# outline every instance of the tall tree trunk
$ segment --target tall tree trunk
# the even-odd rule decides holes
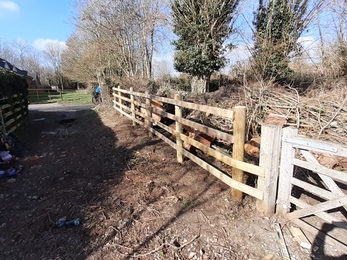
[[[194,93],[205,93],[209,91],[209,88],[210,76],[204,77],[206,76],[194,76],[192,77],[191,86],[191,92]]]

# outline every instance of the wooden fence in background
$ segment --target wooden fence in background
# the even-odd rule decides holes
[[[17,129],[22,123],[24,120],[28,112],[26,101],[23,99],[22,95],[16,94],[15,95],[8,97],[2,97],[0,100],[0,107],[1,115],[0,129],[2,133],[10,133]]]
[[[58,99],[62,100],[62,93],[57,87],[54,89],[38,89],[40,88],[32,89],[28,89],[28,100],[32,102],[39,102],[46,101],[54,99]]]
[[[279,154],[279,147],[274,146],[279,144],[281,129],[276,127],[266,126],[262,129],[264,140],[269,139],[269,145],[261,150],[260,166],[255,165],[244,162],[245,127],[246,123],[246,114],[245,107],[235,107],[232,109],[225,109],[203,105],[182,101],[181,95],[177,94],[174,99],[166,98],[152,95],[145,93],[134,92],[132,88],[129,90],[119,88],[113,88],[114,103],[114,107],[118,112],[132,120],[134,125],[139,124],[144,125],[148,130],[151,137],[154,134],[171,146],[177,151],[177,158],[178,162],[182,163],[185,156],[228,185],[232,188],[232,198],[239,201],[242,197],[242,193],[248,194],[258,199],[257,206],[258,210],[268,215],[272,215],[275,208],[277,177],[276,171],[279,157],[273,155],[274,152]],[[230,119],[233,121],[233,135],[201,124],[182,117],[182,108],[203,112]],[[183,133],[183,128],[189,127],[194,132],[202,133],[232,143],[232,156],[212,148],[192,136]],[[184,148],[184,145],[194,146],[206,154],[232,167],[231,175],[225,172],[208,163]],[[245,172],[258,176],[258,187],[253,187],[243,183],[243,173]],[[175,106],[175,110],[174,114],[158,108],[155,104],[159,102],[169,104]],[[175,126],[171,127],[160,122],[160,118],[167,118],[175,121]],[[163,130],[165,134],[161,131],[156,130],[152,125],[155,125]],[[170,139],[170,136],[174,136],[175,140]],[[277,137],[277,142],[272,141]]]
[[[38,101],[49,100],[51,99],[51,95],[53,91],[48,89],[39,89],[35,88],[37,89],[28,89],[28,100],[31,101]],[[54,92],[56,92],[55,90]]]

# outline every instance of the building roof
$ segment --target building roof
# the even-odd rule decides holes
[[[20,75],[28,77],[29,76],[27,71],[26,70],[22,70],[13,65],[9,62],[4,59],[0,58],[0,68],[4,68],[4,69],[12,71]]]

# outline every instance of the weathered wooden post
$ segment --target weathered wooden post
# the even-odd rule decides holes
[[[135,114],[136,116],[135,111],[134,96],[132,93],[133,93],[133,87],[131,87],[130,90],[130,96],[131,104],[132,120],[132,125],[135,126],[136,126],[136,125],[135,118],[136,120]]]
[[[246,107],[242,106],[235,106],[234,109],[234,121],[233,128],[234,140],[232,156],[234,160],[235,159],[240,161],[244,161],[244,149],[246,129]],[[243,183],[243,171],[234,167],[232,169],[232,179],[239,182]],[[232,197],[231,195],[232,200],[237,201],[241,200],[243,196],[242,192],[233,188],[232,191]]]
[[[259,166],[264,168],[265,172],[265,177],[258,177],[257,188],[264,192],[264,196],[263,200],[257,200],[256,204],[258,212],[265,214],[266,216],[270,216],[274,214],[275,210],[277,190],[278,171],[279,163],[281,141],[281,137],[282,127],[275,125],[262,125],[261,130],[260,158]]]
[[[36,89],[37,99],[38,103],[40,100],[39,92],[37,88]]]
[[[182,152],[183,148],[183,142],[180,136],[183,132],[183,128],[181,123],[179,123],[176,119],[176,144],[177,156],[177,160],[179,163],[183,163],[183,161],[184,157]],[[182,109],[180,106],[176,105],[175,108],[175,114],[176,118],[182,118]],[[175,94],[175,100],[180,101],[182,100],[182,95],[180,94]]]
[[[121,95],[122,97],[122,92],[118,91],[118,96],[119,96],[118,100],[119,106],[120,111],[123,111],[122,104],[122,100]],[[121,87],[122,86],[118,85],[118,89],[121,89]],[[124,116],[121,112],[121,116],[123,117]]]
[[[291,193],[291,186],[292,188],[291,179],[293,174],[294,166],[292,162],[294,158],[295,154],[295,150],[293,148],[293,144],[289,142],[286,142],[285,138],[292,138],[297,135],[298,131],[296,128],[291,127],[283,128],[283,139],[281,153],[280,170],[278,190],[278,201],[276,209],[276,214],[279,214],[281,216],[285,216],[285,214],[289,212],[290,208],[290,204],[289,200]]]
[[[151,128],[152,128],[152,123],[150,119],[152,118],[152,113],[151,100],[149,96],[149,92],[147,91],[145,92],[146,96],[146,116],[148,117],[147,121],[148,119],[148,127]],[[153,136],[153,132],[149,130],[149,137],[152,138]]]
[[[113,106],[117,111],[117,99],[115,95],[116,95],[116,88],[114,87],[112,88],[113,92]]]

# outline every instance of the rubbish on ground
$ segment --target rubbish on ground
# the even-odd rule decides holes
[[[10,151],[0,151],[0,157],[2,161],[7,161],[11,159],[12,159],[12,155],[8,152]]]
[[[16,174],[20,173],[24,168],[24,166],[22,165],[20,165],[15,168],[16,170]]]
[[[50,131],[44,131],[40,133],[43,135],[56,135],[57,133],[58,132]]]
[[[31,121],[43,121],[47,118],[36,118],[38,119],[34,119]]]
[[[16,175],[16,170],[14,168],[10,168],[6,170],[0,170],[0,178],[9,177],[15,177]]]
[[[289,228],[292,235],[293,236],[295,241],[297,241],[300,245],[302,247],[307,249],[311,249],[311,244],[308,240],[304,234],[301,230],[302,229],[293,226]]]
[[[26,149],[24,144],[16,137],[12,134],[6,133],[0,136],[0,179],[7,177],[12,178],[7,182],[15,182],[14,176],[15,177],[25,168],[21,165],[17,165],[16,157],[24,157],[24,152]]]
[[[75,218],[77,219],[67,221],[66,218],[63,218],[59,219],[56,223],[57,227],[62,228],[60,227],[69,226],[76,226],[80,225],[80,220],[79,218]]]
[[[7,134],[2,135],[0,141],[0,151],[9,151],[9,152],[12,156],[24,158],[24,153],[27,149],[22,141],[11,133],[12,134]]]
[[[287,247],[286,246],[282,232],[282,231],[279,224],[277,223],[275,223],[275,228],[279,238],[279,243],[281,248],[282,254],[284,260],[290,260],[290,258]]]

